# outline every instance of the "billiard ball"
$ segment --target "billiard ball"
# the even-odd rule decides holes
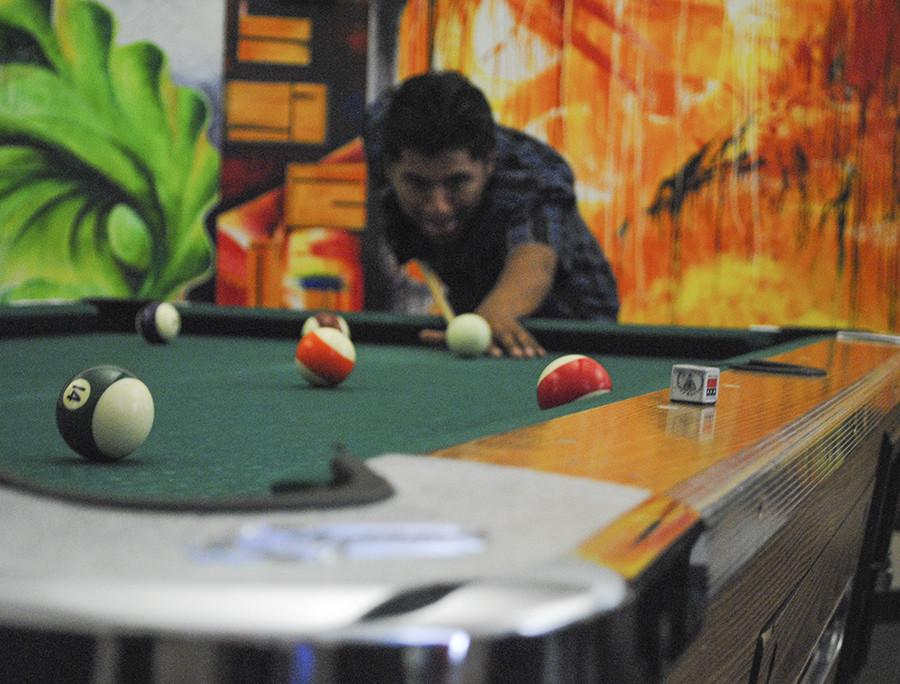
[[[84,370],[69,379],[59,393],[56,404],[56,422],[63,439],[76,452],[91,461],[112,462],[127,456],[144,443],[152,427],[154,419],[154,402],[148,387],[130,372],[118,366],[104,365]]]
[[[537,399],[540,409],[546,409],[563,405],[570,402],[608,392],[612,389],[612,382],[608,372],[599,362],[586,356],[578,354],[569,354],[552,361],[542,370],[537,385]]]
[[[347,338],[351,337],[349,326],[345,319],[340,315],[330,312],[319,312],[310,316],[305,320],[301,330],[301,337],[305,335],[312,330],[324,327],[328,327],[337,329],[344,334]]]
[[[449,321],[446,330],[446,343],[449,350],[460,357],[474,357],[482,355],[489,349],[492,341],[492,334],[490,326],[485,319],[475,313],[465,313],[456,316]]]
[[[142,307],[136,316],[135,325],[138,332],[149,342],[157,344],[168,342],[179,334],[181,326],[181,318],[177,309],[171,304],[167,302],[152,302]]]
[[[321,327],[310,331],[301,338],[296,348],[295,361],[298,372],[310,385],[324,387],[335,386],[344,381],[354,368],[356,360],[355,348],[351,340],[337,329],[329,327]]]

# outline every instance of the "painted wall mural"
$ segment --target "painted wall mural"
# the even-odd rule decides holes
[[[217,260],[215,299],[221,305],[308,309],[360,310],[364,303],[365,276],[361,261],[361,237],[366,227],[366,168],[359,139],[366,103],[368,4],[354,0],[227,0],[224,71],[221,202],[216,220]]]
[[[894,0],[527,0],[409,0],[399,27],[398,79],[431,66],[462,70],[487,91],[501,121],[546,139],[569,158],[578,177],[580,205],[613,263],[623,293],[622,321],[734,326],[753,324],[847,326],[900,331],[900,130],[897,125],[900,87],[900,5]]]
[[[0,4],[0,301],[98,296],[173,298],[211,273],[213,247],[204,221],[218,196],[219,152],[208,139],[209,108],[208,99],[195,89],[178,85],[172,80],[166,55],[152,42],[116,43],[116,20],[105,6],[83,0],[3,0]]]
[[[740,326],[752,324],[847,326],[900,332],[900,111],[900,5],[894,0],[384,0],[401,11],[391,66],[397,79],[430,68],[459,68],[485,89],[503,122],[544,138],[567,156],[578,176],[580,207],[612,260],[621,287],[623,322]],[[348,0],[337,23],[275,0],[199,0],[195,2],[134,0],[0,0],[0,301],[91,296],[176,297],[213,274],[212,214],[219,214],[219,231],[250,202],[314,172],[319,185],[344,168],[363,178],[359,146],[350,128],[279,158],[272,143],[234,141],[228,136],[252,130],[245,118],[238,98],[221,96],[224,54],[227,81],[256,78],[254,69],[275,73],[271,58],[240,51],[240,36],[226,27],[297,29],[296,60],[311,46],[312,59],[289,68],[339,96],[352,68],[354,98],[365,88],[365,4]],[[360,119],[362,105],[349,96],[326,98],[347,121]],[[260,160],[269,160],[275,178],[259,182]],[[252,164],[238,165],[238,154],[260,148]],[[312,217],[290,218],[305,230]],[[351,230],[361,230],[365,219],[353,217]],[[270,305],[293,305],[275,294]],[[344,35],[341,51],[328,38]],[[284,206],[272,214],[284,225]],[[325,12],[333,4],[305,4]]]

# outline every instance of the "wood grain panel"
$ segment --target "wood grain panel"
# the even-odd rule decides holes
[[[644,487],[654,494],[663,494],[681,484],[680,496],[697,501],[701,508],[738,484],[761,466],[758,462],[745,462],[741,458],[748,448],[778,437],[794,422],[826,402],[835,400],[842,391],[882,364],[888,364],[895,379],[900,373],[900,350],[889,345],[846,344],[828,340],[772,358],[828,369],[825,378],[803,378],[735,371],[723,371],[713,435],[686,436],[682,429],[673,429],[669,423],[669,411],[702,411],[700,407],[669,403],[667,389],[575,413],[504,434],[490,436],[433,452],[434,456],[517,466]]]
[[[749,680],[757,636],[791,595],[800,580],[809,573],[823,573],[842,587],[854,570],[859,546],[863,537],[864,515],[867,511],[877,458],[879,435],[873,434],[834,476],[815,492],[796,514],[714,597],[706,611],[704,626],[668,678],[669,684],[694,684],[699,681],[742,682]],[[816,625],[807,625],[816,632],[801,643],[792,644],[795,650],[811,649],[827,621],[827,615]],[[833,568],[828,567],[835,555],[843,553],[851,560],[849,567],[842,563]],[[829,610],[835,605],[824,600],[821,604]],[[828,554],[822,551],[833,543]]]
[[[705,596],[682,608],[702,613],[702,628],[687,634],[685,652],[671,655],[668,684],[749,682],[759,635],[770,624],[773,683],[793,682],[800,673],[856,567],[875,476],[881,439],[900,412],[900,346],[832,340],[818,342],[772,358],[780,361],[824,368],[825,377],[800,377],[726,370],[721,374],[720,397],[712,415],[707,407],[672,405],[665,390],[590,409],[502,435],[491,436],[434,453],[438,456],[518,466],[642,487],[649,491],[650,499],[587,539],[576,552],[581,556],[612,568],[637,585],[655,593],[663,590],[657,577],[648,584],[645,579],[670,551],[691,554],[679,566],[705,569]],[[681,543],[700,521],[704,531],[689,550]],[[652,607],[644,622],[664,621],[677,615],[653,614]],[[666,641],[664,626],[652,639]],[[773,618],[787,607],[780,622]]]
[[[706,407],[671,404],[664,390],[579,412],[501,435],[493,435],[435,452],[435,456],[518,466],[646,488],[653,497],[667,496],[697,511],[711,527],[719,527],[726,540],[729,526],[740,527],[743,535],[757,526],[761,536],[751,544],[745,540],[747,557],[793,515],[792,509],[833,473],[859,437],[900,400],[900,348],[891,345],[846,343],[828,339],[774,358],[778,360],[824,368],[828,374],[823,378],[797,377],[724,370],[713,430],[684,431],[682,419],[674,430],[669,413],[684,411],[700,414]],[[597,531],[606,540],[606,535],[639,537],[647,527],[646,510],[636,511],[616,523],[616,531]],[[639,571],[631,551],[616,559],[607,553],[603,559],[628,577]],[[716,559],[724,566],[719,574],[727,575],[743,557]],[[587,539],[584,549],[594,555],[603,542]],[[649,559],[655,554],[643,544],[641,557]],[[667,547],[660,536],[657,553]],[[761,489],[754,488],[755,479],[767,485]],[[607,548],[627,548],[616,542]]]
[[[777,646],[768,682],[795,681],[803,672],[821,638],[824,626],[828,625],[847,588],[848,583],[855,573],[872,490],[870,486],[850,512],[836,534],[802,580],[777,618],[774,635]]]

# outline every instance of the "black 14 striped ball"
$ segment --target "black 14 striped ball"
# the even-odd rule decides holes
[[[56,404],[56,422],[63,439],[72,449],[88,460],[103,462],[118,461],[133,452],[144,443],[150,432],[154,419],[154,405],[152,395],[144,383],[127,370],[113,365],[103,365],[84,370],[69,379],[59,393]]]

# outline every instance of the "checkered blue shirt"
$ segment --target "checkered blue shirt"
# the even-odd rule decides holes
[[[370,170],[370,191],[375,199],[374,205],[381,214],[375,222],[382,225],[387,241],[401,264],[415,257],[428,262],[448,287],[448,299],[456,312],[473,311],[494,286],[510,251],[521,244],[540,243],[550,245],[557,254],[557,267],[551,291],[533,316],[538,317],[615,321],[619,308],[616,281],[602,249],[578,212],[571,169],[565,160],[549,146],[519,131],[498,125],[495,170],[487,186],[481,207],[473,214],[460,238],[452,244],[435,248],[401,211],[396,198],[381,170],[383,164],[376,121],[371,121],[365,144]]]

